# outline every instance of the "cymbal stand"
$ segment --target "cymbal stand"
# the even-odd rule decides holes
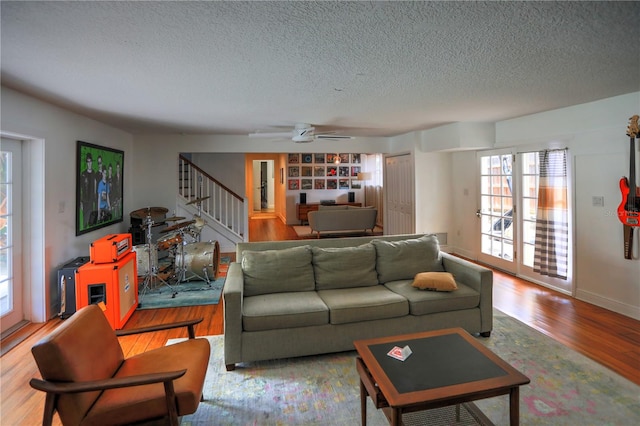
[[[147,229],[147,242],[145,245],[147,249],[148,257],[148,269],[144,279],[143,283],[139,292],[140,299],[145,295],[147,291],[158,286],[159,283],[168,287],[172,293],[172,298],[175,298],[177,291],[157,274],[158,270],[158,265],[154,265],[152,261],[152,255],[151,250],[152,246],[151,242],[152,236],[151,229],[154,222],[151,217],[150,213],[148,213],[145,222]]]

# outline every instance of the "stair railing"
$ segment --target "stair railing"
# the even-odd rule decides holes
[[[222,225],[238,236],[239,240],[243,240],[247,232],[247,222],[248,214],[244,198],[234,192],[201,169],[184,156],[180,154],[178,169],[178,193],[185,200],[186,204],[195,204],[200,203],[200,209],[202,214]]]

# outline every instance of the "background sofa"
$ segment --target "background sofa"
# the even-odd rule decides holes
[[[440,251],[436,237],[431,235],[396,235],[391,236],[243,243],[237,244],[236,261],[230,265],[223,292],[224,308],[224,353],[227,370],[233,370],[237,363],[353,350],[353,340],[460,326],[470,332],[488,336],[492,329],[492,271],[488,269]],[[450,292],[438,292],[415,289],[412,285],[415,274],[429,271],[448,271],[454,275],[458,290]]]
[[[373,231],[376,225],[377,209],[370,207],[340,206],[326,206],[320,205],[317,211],[312,211],[308,213],[308,220],[312,233],[316,232],[319,239],[320,232],[353,231],[365,231],[369,230]]]

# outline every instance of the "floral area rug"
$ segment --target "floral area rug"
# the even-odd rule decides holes
[[[205,385],[204,399],[196,413],[182,418],[182,425],[333,425],[360,424],[359,381],[355,366],[355,352],[351,352],[240,364],[235,371],[227,372],[224,365],[223,336],[207,336],[212,348],[211,359]],[[483,343],[531,379],[531,384],[520,387],[520,420],[522,425],[623,425],[640,424],[640,387],[595,362],[501,312],[494,310],[494,329],[490,338],[477,337]],[[495,425],[509,425],[508,395],[474,402]],[[455,424],[444,412],[437,413],[433,410],[416,423],[404,418],[406,424]],[[389,425],[382,412],[375,409],[368,398],[367,421],[369,425]],[[458,424],[478,424],[472,419]],[[172,339],[169,344],[182,339]]]

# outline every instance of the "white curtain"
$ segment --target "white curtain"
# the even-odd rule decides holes
[[[566,149],[562,150],[549,150],[539,152],[539,163],[540,167],[534,256],[534,271],[541,274],[566,280],[568,273],[569,235],[568,222]]]

